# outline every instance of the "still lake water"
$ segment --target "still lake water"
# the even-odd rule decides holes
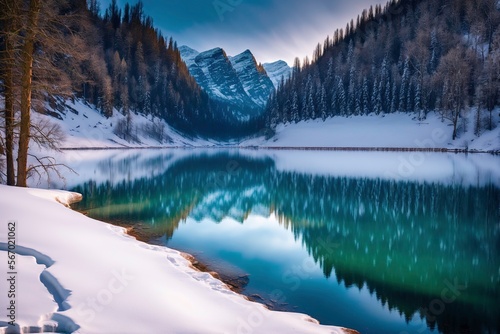
[[[146,240],[193,254],[214,271],[249,278],[243,293],[273,309],[306,313],[326,324],[343,326],[367,333],[500,333],[500,156],[416,153],[208,150],[131,150],[119,151],[67,152],[65,159],[81,176],[69,176],[66,188],[82,193],[85,199],[77,206],[91,217],[135,229]]]

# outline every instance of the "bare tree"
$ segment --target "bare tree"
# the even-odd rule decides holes
[[[47,149],[55,151],[60,151],[58,144],[63,140],[65,135],[64,132],[59,125],[52,123],[47,117],[40,117],[37,119],[32,121],[31,126],[31,131],[30,135],[32,141],[40,150]],[[63,179],[64,178],[60,171],[61,168],[65,168],[74,173],[74,170],[64,164],[58,163],[54,157],[47,155],[43,155],[41,156],[29,153],[29,157],[35,162],[27,166],[27,174],[28,178],[36,175],[40,181],[45,174],[50,184],[51,174],[55,174],[58,178]]]
[[[467,91],[469,83],[471,70],[468,61],[465,48],[463,46],[459,45],[444,56],[439,67],[436,75],[442,78],[443,86],[442,105],[443,103],[443,117],[448,119],[452,122],[453,128],[453,140],[455,140],[457,136],[457,127],[460,116],[466,105]]]
[[[428,28],[430,25],[430,19],[428,15],[424,15],[421,19],[424,29],[418,30],[416,38],[407,44],[407,54],[414,71],[414,78],[416,86],[419,88],[415,97],[414,108],[418,115],[419,120],[423,119],[422,111],[426,106],[424,99],[427,97],[429,88],[428,89],[429,83],[428,66],[430,59],[430,55],[431,33]]]
[[[498,30],[493,43],[494,47],[492,52],[491,52],[486,60],[481,77],[482,82],[480,86],[480,96],[483,103],[489,113],[489,117],[488,126],[489,130],[493,130],[493,120],[492,113],[495,107],[498,103],[500,99],[500,30]]]
[[[17,186],[23,187],[27,187],[27,169],[28,153],[30,137],[31,111],[32,88],[33,68],[34,46],[38,31],[38,20],[41,8],[41,0],[30,0],[27,20],[26,31],[22,51],[21,69],[22,73],[21,82],[21,97],[19,142],[17,162],[18,162],[17,171]]]
[[[85,21],[71,13],[80,6],[85,6],[85,2],[69,2],[65,0],[0,0],[2,11],[0,18],[3,47],[1,58],[2,77],[5,94],[5,149],[7,165],[7,184],[27,187],[27,179],[30,169],[28,162],[30,142],[41,138],[42,143],[58,138],[51,127],[35,125],[32,121],[32,110],[44,112],[44,103],[56,95],[60,97],[69,97],[82,78],[77,65],[85,55],[83,43],[77,32],[85,28]],[[14,154],[16,121],[18,122],[17,161],[17,184],[14,168]],[[15,111],[19,107],[20,117],[16,120]],[[41,135],[40,129],[48,132]],[[56,147],[54,142],[50,147]]]

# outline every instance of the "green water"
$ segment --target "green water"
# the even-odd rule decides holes
[[[241,276],[248,275],[248,283],[242,292],[274,309],[307,313],[322,323],[343,326],[365,333],[500,333],[500,192],[498,176],[482,177],[482,168],[470,173],[461,164],[453,163],[452,180],[429,176],[391,178],[389,173],[373,173],[370,165],[362,166],[368,173],[314,172],[308,165],[322,164],[321,160],[306,161],[306,168],[284,168],[269,154],[228,151],[206,153],[194,152],[180,154],[164,152],[137,163],[140,153],[132,158],[103,160],[95,166],[97,172],[128,176],[116,181],[89,180],[73,188],[85,196],[78,208],[86,211],[91,217],[137,229],[145,240],[191,253],[215,270]],[[137,169],[155,165],[155,172],[133,177]],[[449,157],[461,161],[474,162],[474,157]],[[439,155],[427,155],[427,162],[442,159]],[[500,165],[500,160],[493,157],[487,163]],[[325,152],[329,159],[335,160],[335,153]],[[384,153],[375,158],[385,160]]]

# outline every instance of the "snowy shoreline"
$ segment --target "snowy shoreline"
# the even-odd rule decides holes
[[[111,150],[152,150],[175,149],[212,149],[216,150],[227,149],[255,150],[300,151],[326,151],[377,152],[415,152],[438,153],[491,154],[495,155],[500,154],[500,150],[463,149],[457,148],[432,148],[398,147],[328,147],[288,146],[279,147],[277,146],[197,146],[149,146],[130,147],[126,146],[124,147],[99,147],[61,148],[62,151]]]
[[[63,191],[19,188],[0,186],[0,204],[2,236],[6,234],[8,223],[15,222],[17,280],[16,285],[16,331],[26,333],[41,330],[46,332],[111,333],[177,333],[181,332],[200,333],[344,333],[349,332],[339,327],[319,325],[317,321],[303,314],[272,311],[233,292],[222,282],[209,274],[195,270],[180,252],[164,247],[145,244],[126,234],[124,229],[91,219],[66,207],[79,199],[79,194]],[[12,329],[2,315],[0,322],[0,333],[11,333]],[[0,242],[0,251],[6,255],[7,244],[3,236]],[[10,302],[5,294],[0,299],[3,308]],[[2,272],[7,272],[6,261],[1,261]],[[3,279],[2,286],[8,283]]]

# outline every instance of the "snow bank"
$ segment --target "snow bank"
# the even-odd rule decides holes
[[[78,194],[59,191],[24,189],[0,186],[0,235],[1,271],[6,274],[7,222],[16,221],[15,231],[17,248],[16,269],[18,273],[16,285],[16,320],[23,332],[36,331],[58,331],[86,333],[303,333],[344,333],[342,328],[321,325],[306,315],[300,314],[270,311],[260,304],[249,301],[229,290],[223,283],[206,273],[194,271],[179,252],[163,247],[149,245],[139,242],[125,234],[123,229],[90,219],[61,205],[78,199]],[[6,280],[1,280],[1,307],[4,311],[8,302],[6,294]],[[7,322],[3,313],[0,322],[0,333],[8,333]]]
[[[272,147],[318,147],[377,148],[438,148],[461,149],[468,148],[472,150],[491,151],[500,151],[500,130],[498,110],[494,114],[494,123],[498,125],[493,131],[485,131],[478,137],[474,135],[474,115],[470,114],[465,126],[460,127],[460,135],[455,141],[451,140],[453,129],[448,121],[442,121],[441,117],[435,113],[428,114],[427,119],[422,121],[417,121],[414,114],[400,113],[381,115],[372,114],[367,116],[337,117],[329,118],[324,122],[320,119],[312,121],[305,121],[294,124],[279,125],[276,130],[276,135],[267,142],[261,138],[246,141],[241,145],[254,145]]]

